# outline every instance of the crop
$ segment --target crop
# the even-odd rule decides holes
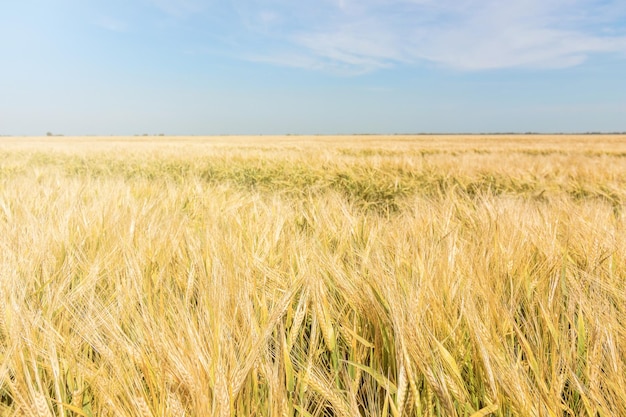
[[[0,144],[0,415],[57,416],[613,416],[626,415],[626,144],[624,136],[366,137],[173,138],[91,138],[1,139]]]

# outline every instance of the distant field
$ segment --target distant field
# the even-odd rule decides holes
[[[161,137],[0,138],[0,415],[75,416],[626,416],[626,135],[391,136]]]

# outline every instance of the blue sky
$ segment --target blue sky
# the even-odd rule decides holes
[[[299,134],[443,132],[559,132],[626,131],[626,2],[622,0],[294,0],[19,0],[0,0],[0,134],[39,135],[49,131],[69,135],[98,134]]]

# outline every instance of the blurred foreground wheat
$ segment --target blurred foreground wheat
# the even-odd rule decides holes
[[[36,416],[618,416],[626,414],[626,137],[226,138],[222,139],[182,138],[145,142],[129,139],[4,139],[0,144],[0,415]]]

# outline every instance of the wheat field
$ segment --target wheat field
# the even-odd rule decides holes
[[[399,136],[0,138],[0,416],[305,416],[626,416],[626,135]]]

